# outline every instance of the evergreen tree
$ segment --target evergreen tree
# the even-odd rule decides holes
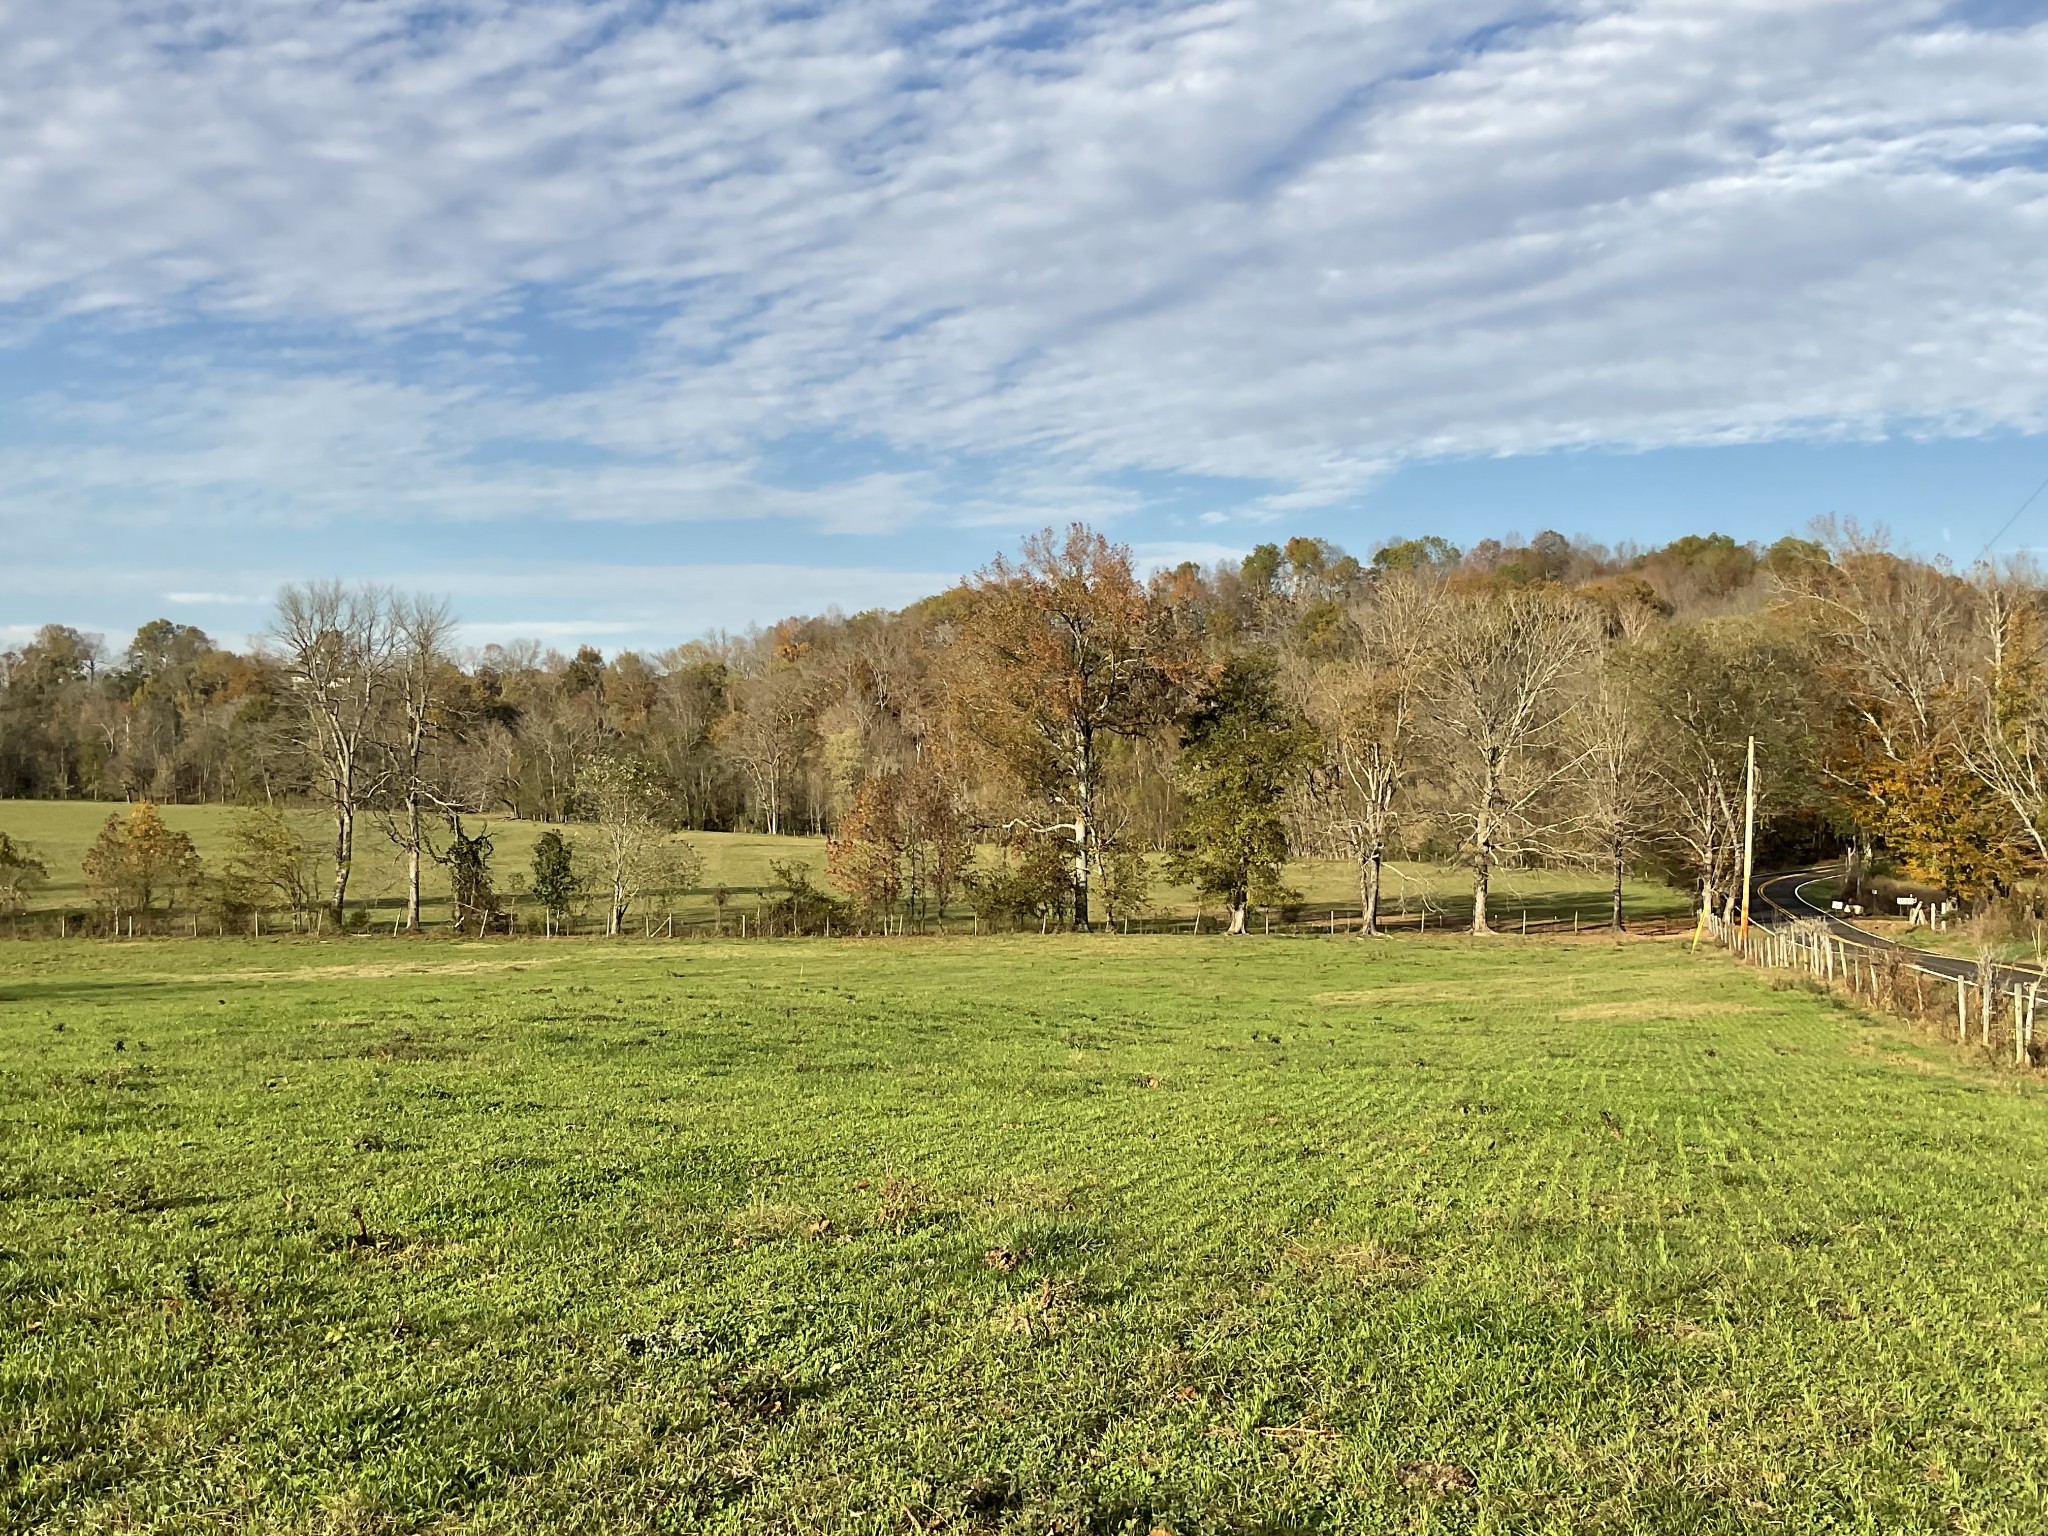
[[[1230,933],[1244,933],[1249,905],[1276,903],[1291,897],[1278,878],[1288,853],[1285,810],[1288,795],[1313,758],[1316,734],[1280,697],[1272,658],[1255,652],[1231,660],[1189,723],[1176,778],[1187,810],[1167,865],[1168,878],[1192,884],[1201,894],[1222,899],[1230,910]]]
[[[543,906],[549,919],[558,923],[565,918],[581,889],[581,881],[574,868],[572,847],[559,831],[550,829],[542,833],[536,842],[532,856],[532,892]]]

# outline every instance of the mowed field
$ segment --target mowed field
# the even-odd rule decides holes
[[[20,943],[0,951],[0,1530],[286,1532],[2037,1532],[2047,1528],[2048,1109],[2040,1085],[1671,941],[1036,938],[762,944]]]
[[[771,865],[791,859],[810,864],[816,883],[830,889],[824,838],[693,831],[682,836],[702,854],[705,872],[697,889],[660,904],[684,922],[711,925],[716,910],[710,892],[723,886],[729,894],[727,925],[777,891]],[[81,860],[109,814],[125,813],[127,806],[107,803],[0,800],[0,830],[32,846],[48,866],[51,881],[31,898],[31,911],[82,910],[90,905],[82,883]],[[1568,920],[1579,911],[1589,925],[1604,921],[1609,897],[1599,874],[1573,870],[1503,870],[1494,877],[1494,920],[1512,926],[1526,910],[1532,920]],[[1408,862],[1388,867],[1386,902],[1390,916],[1429,908],[1431,924],[1470,919],[1470,876],[1461,870]],[[367,815],[358,824],[356,859],[350,897],[391,914],[402,906],[403,868],[388,841]],[[539,919],[519,898],[531,869],[533,843],[546,828],[540,823],[492,818],[469,821],[468,831],[486,825],[494,839],[493,871],[498,885],[533,922]],[[1303,894],[1306,915],[1358,905],[1357,871],[1344,861],[1305,860],[1290,866],[1286,879]],[[203,859],[224,857],[235,810],[218,806],[163,806],[165,823],[191,836]],[[1624,896],[1634,917],[1684,917],[1687,895],[1651,882],[1630,881]],[[1200,910],[1190,889],[1161,882],[1153,889],[1154,916],[1191,917]],[[332,824],[314,809],[290,813],[313,849],[331,848]],[[447,901],[446,871],[430,864],[425,885],[436,910]],[[967,923],[968,907],[957,900],[951,913],[960,925]],[[582,828],[559,828],[574,838]]]

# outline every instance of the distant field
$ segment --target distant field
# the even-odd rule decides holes
[[[2037,1532],[2047,1528],[2048,1109],[2041,1087],[1675,943],[1032,938],[653,946],[263,942],[0,945],[0,1530],[48,1532],[1541,1532]]]
[[[702,886],[672,904],[684,922],[709,925],[715,911],[709,892],[722,885],[731,893],[730,915],[752,910],[755,896],[773,890],[771,862],[793,858],[811,863],[817,883],[828,886],[824,839],[697,831],[684,836],[705,858]],[[32,904],[41,911],[86,907],[79,863],[107,817],[126,808],[100,802],[0,801],[0,830],[35,847],[50,868],[51,881]],[[1495,883],[1496,920],[1512,924],[1525,909],[1534,921],[1582,913],[1589,924],[1604,920],[1608,895],[1598,875],[1574,870],[1502,871]],[[1464,871],[1419,864],[1390,866],[1386,898],[1390,913],[1432,911],[1431,922],[1469,919],[1469,877]],[[350,896],[389,912],[401,904],[402,868],[388,839],[366,818],[361,822]],[[1305,861],[1291,867],[1288,877],[1309,910],[1348,907],[1357,912],[1356,871],[1343,861]],[[531,866],[533,843],[546,827],[534,822],[490,818],[496,880],[517,899]],[[216,806],[168,806],[160,808],[167,824],[190,835],[204,858],[219,857],[234,810]],[[1686,895],[1650,882],[1631,882],[1624,897],[1634,917],[1684,915]],[[1154,888],[1154,912],[1191,918],[1198,910],[1190,889],[1162,884]],[[315,811],[293,812],[312,846],[325,847],[331,838],[331,824]],[[427,887],[437,908],[447,902],[446,872],[433,865],[427,871]]]

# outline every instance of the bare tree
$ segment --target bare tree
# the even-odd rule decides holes
[[[1349,852],[1357,867],[1362,910],[1361,935],[1377,934],[1386,858],[1397,832],[1414,763],[1417,702],[1427,660],[1430,608],[1442,595],[1428,577],[1398,572],[1384,579],[1373,596],[1355,607],[1351,616],[1357,643],[1352,654],[1298,671],[1300,705],[1323,743],[1324,762],[1306,783],[1304,816]]]
[[[1432,607],[1432,642],[1422,690],[1442,742],[1451,820],[1474,873],[1472,933],[1490,933],[1487,905],[1492,872],[1501,856],[1526,849],[1533,829],[1530,812],[1557,781],[1561,767],[1546,750],[1558,744],[1560,720],[1572,701],[1567,683],[1592,653],[1599,636],[1592,609],[1553,590],[1539,588],[1490,593],[1445,593]]]
[[[397,710],[389,743],[390,767],[387,778],[395,793],[395,813],[379,816],[384,830],[404,858],[406,873],[406,932],[418,932],[421,926],[421,883],[423,860],[427,852],[424,819],[430,812],[445,808],[447,797],[431,783],[428,767],[431,744],[445,727],[444,708],[452,671],[450,648],[456,624],[445,599],[416,596],[390,596],[385,606],[393,643],[392,684]]]
[[[632,758],[599,753],[587,761],[577,783],[577,796],[597,825],[596,844],[607,904],[607,934],[618,936],[633,903],[644,896],[689,887],[701,876],[702,862],[693,845],[673,837],[658,817],[662,803],[661,787],[645,765]]]
[[[2048,868],[2048,611],[2048,600],[2032,567],[2020,562],[2003,570],[1984,569],[1978,576],[1977,645],[1955,734],[1962,760],[2007,815],[2011,838],[2025,847],[2037,869]]]
[[[1703,908],[1731,908],[1739,892],[1745,771],[1749,738],[1759,741],[1759,816],[1765,821],[1811,799],[1801,769],[1813,755],[1811,662],[1798,643],[1765,616],[1750,615],[1673,626],[1639,642],[1628,662],[1654,720],[1648,746],[1661,789],[1660,836],[1697,883]]]
[[[376,740],[379,718],[389,690],[396,642],[387,592],[375,586],[350,587],[332,580],[285,587],[279,594],[270,632],[302,719],[300,745],[316,766],[318,783],[335,821],[335,866],[331,907],[337,926],[342,922],[353,858],[356,815],[381,786]]]
[[[767,833],[781,834],[786,803],[813,739],[817,699],[813,680],[790,662],[776,661],[763,672],[737,681],[733,687],[734,711],[722,722],[721,739],[728,754],[739,764],[752,785]]]
[[[1623,888],[1629,861],[1650,835],[1653,816],[1661,802],[1661,786],[1651,745],[1653,715],[1638,678],[1629,666],[1625,646],[1611,644],[1585,676],[1573,708],[1566,715],[1564,733],[1575,769],[1574,787],[1580,800],[1577,816],[1580,845],[1611,877],[1610,928],[1617,933],[1624,931]]]

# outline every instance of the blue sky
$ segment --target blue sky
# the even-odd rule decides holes
[[[0,640],[57,619],[121,637],[160,613],[239,639],[283,580],[336,573],[452,594],[474,638],[654,646],[795,611],[898,603],[936,587],[1043,523],[1088,518],[1156,560],[1226,558],[1266,538],[1317,532],[1359,550],[1417,531],[1469,540],[1543,528],[1638,544],[1714,528],[1765,541],[1835,512],[1966,564],[2048,472],[2048,7],[2033,0],[1714,0],[1526,6],[1471,0],[850,1],[773,9],[735,1],[71,0],[0,10]],[[2000,550],[2048,546],[2048,496],[2006,534]]]

